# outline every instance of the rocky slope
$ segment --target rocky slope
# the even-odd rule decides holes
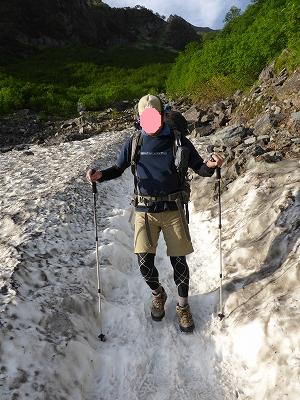
[[[126,44],[154,44],[168,45],[177,49],[183,49],[186,43],[197,39],[198,35],[194,27],[181,18],[174,16],[167,22],[162,17],[143,7],[129,8],[112,8],[100,2],[99,6],[85,0],[42,0],[38,2],[31,0],[11,0],[0,2],[0,52],[14,55],[28,52],[28,48],[37,47],[62,47],[68,45],[98,46],[105,48],[115,45]]]
[[[227,169],[226,178],[222,180],[224,188],[246,170],[248,162],[260,162],[275,163],[284,159],[299,159],[300,149],[300,105],[299,101],[300,81],[300,69],[289,76],[285,70],[275,76],[272,64],[263,71],[257,84],[246,94],[238,92],[232,97],[211,105],[206,109],[202,109],[196,105],[190,104],[184,99],[174,102],[170,101],[171,105],[183,113],[188,121],[190,134],[198,142],[202,152],[222,152],[225,156]],[[121,130],[132,126],[135,117],[134,112],[134,102],[117,102],[110,108],[101,112],[80,112],[78,117],[65,121],[39,121],[36,114],[29,110],[22,110],[14,114],[0,118],[0,151],[5,152],[15,148],[23,151],[29,143],[38,143],[48,145],[91,137],[104,131]],[[162,95],[164,102],[168,102],[167,96]]]
[[[208,152],[221,152],[225,155],[228,168],[224,182],[225,186],[231,182],[245,171],[249,162],[257,162],[264,161],[268,163],[275,163],[284,159],[299,159],[300,153],[300,104],[299,100],[300,84],[300,73],[299,69],[289,76],[286,70],[282,70],[277,76],[274,71],[274,63],[263,70],[256,85],[255,84],[247,95],[237,92],[233,97],[212,105],[204,111],[196,106],[186,107],[185,115],[190,125],[191,135],[196,138],[203,138],[207,137],[207,141],[201,140],[202,144],[207,142]],[[215,133],[213,142],[209,137]]]

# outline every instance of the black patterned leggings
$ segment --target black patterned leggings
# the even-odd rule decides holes
[[[176,256],[174,257],[170,257],[170,260],[173,267],[174,273],[174,280],[176,285],[178,289],[178,295],[181,297],[188,297],[189,281],[189,269],[186,260],[186,256]],[[149,253],[142,253],[138,254],[137,253],[140,270],[145,280],[148,285],[152,290],[156,290],[160,286],[159,280],[159,276],[158,271],[154,264],[155,254]]]

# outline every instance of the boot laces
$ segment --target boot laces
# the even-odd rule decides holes
[[[160,294],[156,296],[153,296],[152,303],[154,307],[154,308],[158,309],[162,309],[164,305],[164,298],[163,293]]]
[[[178,307],[179,311],[179,314],[182,326],[183,325],[189,325],[193,323],[193,320],[192,315],[190,311],[189,307],[184,308]]]
[[[192,320],[192,316],[189,310],[187,308],[185,311],[184,309],[181,315],[181,319],[183,324],[187,324],[185,325],[191,324]]]

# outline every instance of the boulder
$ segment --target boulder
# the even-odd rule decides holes
[[[262,155],[262,154],[266,153],[266,150],[260,146],[256,146],[253,151],[252,155],[255,157]]]
[[[228,121],[228,119],[226,115],[222,112],[220,112],[219,115],[216,116],[213,121],[213,125],[216,127],[220,127],[225,126]]]
[[[300,144],[300,138],[291,138],[291,142],[295,143],[296,144]]]
[[[201,123],[208,123],[213,121],[215,117],[214,113],[211,112],[211,113],[206,114],[202,116],[201,121]]]
[[[273,60],[273,62],[263,69],[259,76],[259,82],[262,83],[266,83],[266,82],[274,77],[274,67],[275,63]]]
[[[193,106],[187,110],[183,115],[188,122],[189,123],[198,122],[198,121],[202,114],[203,116],[203,112],[202,110],[198,110],[195,106]]]
[[[212,110],[215,114],[219,114],[225,111],[226,110],[226,106],[223,101],[219,102],[213,105]]]
[[[203,126],[197,127],[191,132],[192,137],[200,137],[207,136],[213,133],[214,131],[214,130],[211,126],[207,125]]]
[[[294,122],[299,122],[300,124],[300,112],[293,112],[291,115],[291,120]]]
[[[257,140],[258,139],[254,136],[252,136],[250,137],[245,140],[244,139],[244,144],[246,145],[250,145],[254,144]]]
[[[282,154],[278,152],[272,151],[273,152],[268,152],[260,156],[256,157],[256,161],[264,161],[268,163],[275,163],[281,161],[283,158]]]
[[[232,146],[236,146],[241,143],[242,143],[242,140],[246,137],[248,133],[247,130],[244,126],[238,125],[233,125],[227,127],[220,130],[210,138],[211,140],[211,144],[219,144],[232,147]]]
[[[263,135],[271,131],[273,127],[271,115],[272,114],[268,113],[258,119],[254,126],[254,134],[257,136]]]
[[[129,108],[132,107],[132,103],[129,101],[126,100],[122,101],[112,102],[111,107],[120,112],[123,111],[124,111]]]
[[[269,135],[261,135],[257,137],[257,141],[258,143],[267,144],[270,142],[271,138]]]

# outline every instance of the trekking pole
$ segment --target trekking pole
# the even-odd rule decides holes
[[[100,329],[100,333],[98,336],[99,339],[104,342],[106,340],[105,336],[102,331],[102,326],[101,299],[101,295],[102,289],[101,291],[100,270],[99,262],[98,241],[98,237],[97,220],[96,209],[97,191],[96,182],[92,182],[93,195],[94,213],[94,223],[95,231],[96,251],[97,275],[98,289],[98,309],[99,317]]]
[[[225,316],[223,312],[223,284],[222,257],[222,246],[221,248],[222,242],[221,231],[222,227],[221,218],[221,168],[217,167],[216,171],[216,175],[218,183],[218,194],[219,214],[219,253],[220,273],[220,307],[218,315],[221,321]]]

